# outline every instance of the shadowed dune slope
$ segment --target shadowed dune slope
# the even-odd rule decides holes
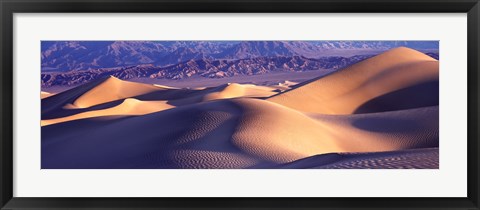
[[[278,166],[278,168],[289,169],[289,168],[300,169],[319,168],[318,169],[439,169],[439,148],[426,148],[424,149],[416,149],[387,152],[365,153],[333,153],[313,156],[282,165]]]
[[[235,99],[217,100],[184,106],[140,116],[113,119],[103,117],[75,120],[42,127],[42,168],[253,168],[257,166],[272,167],[315,155],[336,152],[367,152],[399,150],[432,146],[438,146],[438,119],[431,115],[437,115],[438,107],[432,107],[391,112],[336,117],[320,115],[308,116],[298,111],[264,100],[243,98]],[[397,119],[400,115],[416,123],[414,127],[410,127]]]
[[[79,97],[83,94],[90,89],[94,88],[99,84],[100,84],[109,78],[102,78],[79,86],[62,92],[46,98],[41,99],[41,103],[42,119],[45,114],[56,111],[56,110],[60,109],[67,104],[72,104],[75,99]]]
[[[339,71],[305,83],[297,85],[294,89],[272,96],[268,100],[300,111],[329,114],[341,114],[364,113],[395,110],[438,105],[438,93],[439,65],[438,61],[420,52],[404,47],[399,47],[391,50],[348,67]]]

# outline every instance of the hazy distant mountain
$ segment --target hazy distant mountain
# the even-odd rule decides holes
[[[438,42],[433,41],[330,41],[42,41],[41,63],[42,72],[53,71],[62,72],[74,70],[87,70],[147,64],[163,67],[191,60],[200,60],[239,59],[263,57],[283,56],[287,57],[298,56],[309,58],[330,57],[335,50],[335,55],[342,54],[343,50],[354,51],[353,55],[360,54],[373,54],[369,51],[375,51],[387,50],[395,47],[404,46],[422,51],[435,53],[438,49]]]
[[[314,43],[322,49],[330,49],[328,50],[337,49],[381,49],[385,50],[403,46],[406,47],[422,51],[426,50],[430,50],[437,49],[437,51],[439,46],[437,41],[319,41]]]
[[[151,64],[147,64],[125,67],[107,68],[77,71],[72,71],[61,73],[50,72],[42,73],[42,87],[49,87],[57,85],[76,85],[85,83],[96,79],[105,77],[110,75],[122,79],[140,78],[145,77],[152,78],[183,79],[195,76],[199,76],[209,78],[217,78],[230,77],[238,75],[253,75],[264,74],[274,72],[297,72],[324,69],[328,69],[333,70],[345,67],[370,57],[374,55],[360,55],[351,57],[326,57],[315,59],[298,56],[287,57],[283,56],[265,57],[260,57],[241,59],[221,59],[217,60],[205,59],[192,60],[164,67],[159,67]]]

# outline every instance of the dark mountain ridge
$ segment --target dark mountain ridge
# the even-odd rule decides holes
[[[58,72],[48,72],[42,73],[41,78],[42,87],[49,87],[58,85],[67,86],[82,84],[100,78],[108,76],[114,76],[121,79],[142,78],[174,79],[177,80],[197,76],[208,78],[217,78],[232,77],[238,75],[252,75],[265,74],[273,72],[299,72],[323,69],[336,70],[348,66],[365,59],[374,55],[360,55],[346,58],[337,56],[331,57],[325,57],[316,59],[299,56],[285,57],[287,56],[264,57],[260,57],[240,59],[235,60],[231,59],[216,59],[218,60],[204,59],[191,60],[163,67],[156,66],[152,64],[146,64],[123,67],[93,69],[80,71]]]

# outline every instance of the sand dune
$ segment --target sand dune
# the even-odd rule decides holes
[[[293,89],[269,98],[268,100],[300,111],[330,114],[344,114],[376,112],[438,105],[438,86],[439,66],[438,61],[420,52],[404,47],[391,50],[326,76],[298,85]]]
[[[125,168],[136,166],[144,168],[245,168],[260,165],[271,167],[315,155],[336,152],[357,152],[388,151],[433,146],[438,146],[438,133],[432,131],[439,123],[427,122],[426,116],[436,108],[425,108],[429,110],[405,110],[398,113],[382,113],[357,115],[351,119],[345,116],[338,121],[343,123],[337,126],[329,117],[317,119],[313,119],[301,113],[264,100],[256,99],[232,99],[200,103],[171,109],[146,115],[112,120],[108,123],[102,122],[102,126],[91,126],[97,121],[103,121],[102,118],[88,120],[86,119],[45,126],[42,131],[42,156],[42,167],[51,168],[61,168],[71,166],[82,168],[102,168],[106,167]],[[414,117],[412,121],[421,121],[413,128],[390,127],[396,123],[394,115]],[[370,126],[379,127],[383,130],[373,130],[354,125],[355,121],[360,119]],[[58,130],[72,131],[65,134],[54,132]],[[349,132],[347,122],[352,124],[349,128],[354,131]],[[388,126],[390,120],[394,121]]]
[[[277,93],[275,88],[246,84],[228,83],[230,84],[223,85],[216,88],[211,93],[207,94],[203,97],[203,101],[207,101],[211,100],[222,99],[234,98],[243,97],[268,97],[273,95]]]
[[[110,108],[83,112],[65,117],[50,119],[41,121],[41,125],[44,126],[64,122],[81,119],[95,117],[105,116],[126,115],[142,115],[154,112],[156,112],[172,108],[175,106],[168,105],[166,101],[142,101],[135,99],[127,98],[120,104],[116,106]]]
[[[118,106],[127,98],[136,99],[142,102],[147,101],[155,101],[172,107],[192,104],[206,101],[242,97],[250,97],[265,98],[273,95],[277,93],[276,88],[244,84],[230,83],[216,87],[206,88],[182,89],[160,85],[147,85],[139,83],[123,81],[113,77],[109,77],[66,91],[46,100],[42,100],[42,125],[84,118],[88,116],[105,116],[109,113],[121,114]],[[124,115],[143,113],[151,113],[149,112],[131,112]],[[162,108],[148,110],[164,110]],[[109,109],[106,111],[100,111],[100,110]],[[112,109],[117,111],[111,111]]]
[[[329,75],[299,84],[287,82],[271,87],[232,83],[211,87],[191,89],[182,89],[159,85],[150,85],[123,81],[113,77],[101,79],[42,99],[42,168],[248,168],[438,168],[439,125],[438,86],[438,61],[411,49],[397,48]]]
[[[190,95],[176,100],[172,100],[171,103],[177,105],[185,105],[197,103],[214,100],[225,99],[238,98],[242,97],[263,98],[269,97],[278,93],[277,88],[247,84],[228,83],[217,87],[210,88],[206,88],[202,90]]]
[[[51,168],[59,168],[71,166],[78,168],[128,168],[132,167],[153,168],[183,168],[187,167],[228,168],[241,168],[253,165],[251,156],[245,155],[234,146],[229,140],[241,112],[232,102],[225,100],[189,105],[141,116],[113,120],[107,118],[85,119],[44,126],[42,130],[42,167]],[[63,135],[57,133],[57,130],[69,131]],[[228,157],[235,158],[229,161],[218,161]],[[100,122],[102,126],[94,126]]]
[[[114,77],[107,77],[79,86],[47,98],[42,101],[42,115],[52,111],[55,111],[61,108],[74,109],[86,108],[108,102],[131,97],[141,95],[160,90],[165,90],[165,88],[159,87],[152,85],[129,82],[120,80]]]
[[[110,77],[95,87],[85,92],[79,97],[73,101],[72,106],[79,108],[87,108],[96,105],[115,100],[122,99],[134,96],[142,95],[156,91],[165,89],[164,87],[160,87],[157,85],[152,85],[123,81],[114,77]]]
[[[264,101],[256,100],[243,100],[236,103],[241,104],[244,111],[243,117],[232,138],[240,148],[248,152],[272,161],[279,162],[289,161],[313,155],[334,152],[359,152],[390,151],[414,148],[438,147],[438,107],[430,107],[389,112],[341,116],[317,116],[311,117],[291,109]]]

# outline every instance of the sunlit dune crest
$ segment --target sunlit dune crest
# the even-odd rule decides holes
[[[169,86],[157,84],[153,84],[153,86],[166,89],[180,89],[178,88]]]
[[[294,82],[286,81],[273,86],[231,83],[214,87],[196,88],[179,88],[130,82],[111,77],[97,80],[52,96],[42,92],[42,168],[92,168],[96,169],[121,168],[281,168],[438,168],[439,124],[438,87],[438,61],[409,48],[396,48],[326,76],[298,84]]]
[[[277,93],[274,92],[275,88],[260,86],[245,84],[230,83],[222,86],[219,86],[216,90],[211,93],[205,95],[204,100],[206,101],[218,99],[223,99],[243,97],[268,97]]]
[[[79,108],[86,108],[103,103],[115,100],[127,98],[133,96],[141,95],[156,91],[165,88],[154,85],[150,85],[138,83],[123,81],[114,77],[110,77],[95,87],[91,89],[84,93],[73,102],[73,105]]]
[[[47,98],[48,97],[52,95],[54,95],[48,92],[41,91],[41,99]]]

